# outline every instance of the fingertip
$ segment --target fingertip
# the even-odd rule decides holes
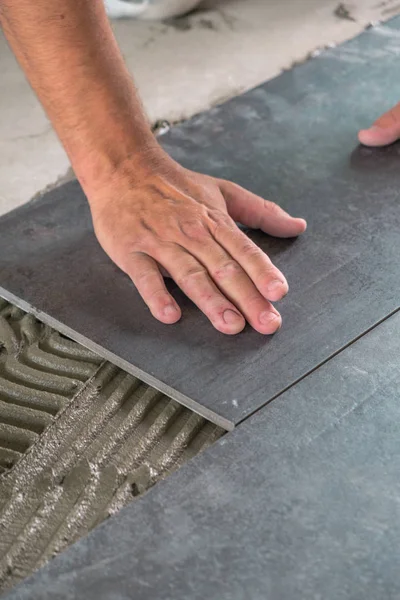
[[[235,335],[239,333],[245,328],[246,322],[243,316],[239,313],[231,309],[227,309],[222,313],[221,317],[218,321],[213,323],[215,328],[222,333],[229,335]]]
[[[302,218],[298,218],[290,217],[290,220],[286,226],[284,231],[278,233],[279,237],[285,237],[287,238],[296,237],[304,233],[307,228],[307,224],[306,220]]]
[[[265,222],[262,228],[264,232],[277,237],[288,238],[296,237],[304,233],[307,228],[307,222],[302,218],[294,218],[284,211],[282,211],[284,219],[274,220],[270,219]]]
[[[358,134],[357,135],[359,142],[364,145],[369,145],[366,143],[368,139],[368,130],[359,130]]]
[[[153,313],[153,316],[163,323],[166,324],[173,324],[179,321],[181,317],[181,310],[177,305],[173,304],[168,304],[161,310],[156,314]]]
[[[288,282],[284,279],[277,279],[268,283],[265,296],[269,301],[275,302],[280,300],[286,296],[289,290]]]
[[[377,141],[380,140],[380,133],[375,127],[371,127],[371,128],[358,131],[358,139],[361,144],[368,146],[375,146],[380,143]]]
[[[267,310],[262,312],[259,316],[259,323],[255,328],[261,333],[265,335],[271,335],[277,332],[281,328],[282,324],[282,317],[277,311],[273,310]]]
[[[295,219],[297,231],[298,232],[297,235],[301,235],[303,233],[307,230],[307,222],[305,219],[301,218],[297,218]]]
[[[358,133],[358,138],[361,144],[371,147],[378,147],[387,145],[393,143],[398,139],[399,135],[399,131],[397,127],[379,127],[375,125],[368,129],[360,130]]]

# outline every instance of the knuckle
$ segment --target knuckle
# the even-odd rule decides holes
[[[144,269],[135,274],[134,279],[135,283],[136,283],[142,287],[147,285],[154,281],[154,275],[151,271],[147,270]]]
[[[216,294],[207,288],[208,289],[201,290],[200,295],[199,293],[199,298],[205,306],[209,306],[210,307],[214,304],[215,300],[217,294]]]
[[[278,204],[268,200],[264,200],[264,209],[270,214],[275,215],[279,215],[281,211],[281,209]]]
[[[176,281],[179,286],[183,288],[190,289],[198,284],[199,282],[205,278],[207,274],[205,269],[200,266],[193,266],[188,269],[177,278]]]
[[[240,265],[234,260],[230,260],[213,270],[213,276],[214,280],[218,282],[226,279],[231,278],[236,276],[242,272]]]
[[[152,304],[156,303],[159,304],[167,304],[169,300],[168,294],[162,289],[158,288],[153,290],[149,293],[147,294],[146,298],[146,302]]]
[[[214,217],[214,221],[218,224],[226,226],[230,226],[233,224],[233,220],[231,218],[228,214],[221,211],[217,211],[219,212],[216,212]]]
[[[263,256],[263,254],[261,250],[249,240],[245,240],[242,244],[240,250],[242,255],[247,258],[259,258]]]
[[[180,224],[180,228],[183,235],[193,241],[202,241],[209,236],[209,234],[206,228],[203,223],[199,220],[189,220],[191,221],[186,221]]]
[[[145,232],[135,238],[134,243],[136,248],[144,252],[149,253],[153,251],[157,247],[163,244],[163,243],[159,237],[147,232]]]
[[[125,245],[127,250],[130,254],[142,251],[144,252],[152,247],[154,243],[154,237],[148,232],[137,232],[128,238],[126,240]]]
[[[232,229],[237,227],[231,217],[226,213],[219,210],[210,210],[208,215],[210,220],[212,224],[212,228],[214,236],[222,229]]]

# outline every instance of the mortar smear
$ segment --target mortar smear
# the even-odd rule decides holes
[[[24,578],[117,511],[220,437],[225,431],[79,345],[61,335],[0,298],[0,591],[7,589]]]

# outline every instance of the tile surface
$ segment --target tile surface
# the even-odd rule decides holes
[[[41,311],[40,317],[125,369],[227,428],[243,419],[394,310],[400,305],[400,264],[397,257],[400,242],[399,171],[400,145],[377,151],[356,146],[356,131],[400,95],[398,78],[399,20],[377,30],[372,29],[341,47],[335,48],[245,95],[198,116],[171,131],[163,140],[165,147],[186,166],[234,180],[260,194],[276,200],[293,213],[308,218],[310,228],[302,239],[280,241],[254,231],[251,235],[287,275],[292,291],[280,306],[285,326],[276,336],[267,338],[249,330],[236,337],[225,337],[215,331],[208,322],[175,288],[176,296],[185,309],[182,321],[174,327],[163,326],[152,319],[129,280],[109,261],[98,246],[91,229],[89,212],[77,183],[68,184],[0,220],[0,292],[25,308]]]
[[[140,500],[100,527],[7,596],[8,600],[88,599],[139,600],[193,600],[294,599],[363,600],[367,598],[396,599],[400,594],[400,576],[397,559],[400,530],[400,483],[398,478],[400,413],[399,395],[400,383],[400,313],[386,321],[259,412]]]

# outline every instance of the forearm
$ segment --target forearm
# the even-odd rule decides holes
[[[94,192],[126,162],[132,165],[132,158],[147,154],[148,150],[157,146],[148,124],[131,78],[125,66],[111,29],[101,0],[0,0],[0,20],[9,42],[32,86],[44,107],[68,154],[77,176],[87,192]]]

